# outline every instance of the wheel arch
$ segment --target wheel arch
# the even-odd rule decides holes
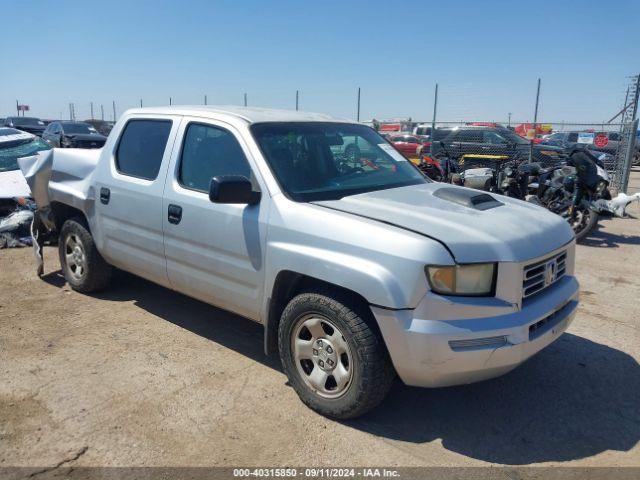
[[[290,270],[282,270],[276,276],[268,303],[268,310],[264,320],[264,348],[267,355],[278,353],[278,329],[282,313],[291,299],[301,292],[312,290],[323,290],[348,296],[360,305],[367,314],[366,321],[381,335],[378,325],[370,310],[369,303],[366,298],[357,292],[331,282]]]
[[[50,205],[51,211],[53,215],[53,220],[57,230],[59,233],[65,221],[72,218],[82,218],[86,227],[90,230],[88,220],[84,212],[79,209],[64,203],[53,201]]]

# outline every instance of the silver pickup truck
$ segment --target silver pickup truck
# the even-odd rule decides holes
[[[114,266],[263,324],[266,353],[278,352],[291,385],[307,406],[333,418],[352,418],[374,407],[385,397],[396,375],[409,386],[436,387],[469,383],[505,374],[559,337],[573,319],[578,303],[579,284],[574,276],[574,236],[565,220],[530,203],[428,180],[371,128],[319,114],[252,108],[221,107],[166,107],[128,110],[117,123],[102,150],[56,149],[18,160],[39,207],[34,236],[57,234],[62,272],[72,288],[86,293],[108,286]]]

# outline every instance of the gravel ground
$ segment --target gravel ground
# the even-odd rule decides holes
[[[72,292],[60,276],[55,250],[46,249],[47,274],[42,281],[35,276],[31,249],[0,250],[0,466],[162,466],[309,465],[467,466],[496,464],[527,465],[640,466],[640,301],[640,247],[640,209],[636,203],[629,211],[635,219],[605,219],[586,245],[578,246],[577,271],[582,287],[582,302],[576,320],[560,340],[505,377],[473,385],[435,390],[408,388],[399,383],[378,410],[349,423],[329,421],[306,408],[288,385],[277,358],[264,357],[261,326],[123,273],[111,289],[93,297]],[[640,184],[640,172],[635,172],[633,181]]]

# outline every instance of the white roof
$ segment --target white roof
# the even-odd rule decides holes
[[[190,106],[182,106],[176,105],[170,106],[129,109],[126,114],[167,114],[195,116],[216,118],[227,117],[243,120],[248,123],[269,122],[325,121],[332,122],[341,122],[356,123],[350,120],[335,118],[326,114],[305,112],[292,110],[287,110],[253,107],[227,106],[204,106],[200,105]]]

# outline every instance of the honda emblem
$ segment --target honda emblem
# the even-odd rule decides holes
[[[547,286],[554,282],[556,279],[556,273],[557,267],[556,260],[554,259],[546,264],[545,269],[545,286]]]

